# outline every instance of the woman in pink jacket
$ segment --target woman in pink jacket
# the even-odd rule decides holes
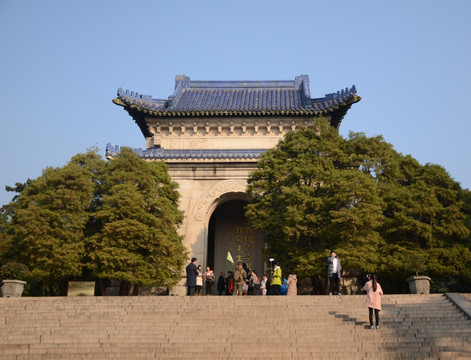
[[[369,309],[369,316],[370,326],[372,330],[374,328],[373,323],[373,311],[374,309],[376,324],[376,328],[379,329],[379,311],[381,311],[381,295],[383,295],[382,289],[380,285],[377,281],[376,275],[372,275],[371,280],[366,283],[362,290],[367,291],[367,295],[365,304]]]
[[[286,283],[288,285],[287,296],[297,296],[297,279],[296,274],[290,274]]]

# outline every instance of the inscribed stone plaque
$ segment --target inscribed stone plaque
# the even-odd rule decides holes
[[[93,281],[69,281],[68,286],[68,296],[94,296],[95,288],[95,282]]]

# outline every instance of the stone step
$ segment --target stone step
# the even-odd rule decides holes
[[[368,324],[368,312],[364,305],[364,296],[301,296],[292,298],[284,297],[138,297],[40,298],[0,299],[0,359],[127,359],[157,358],[166,359],[292,359],[344,357],[346,347],[350,359],[415,358],[444,358],[471,357],[471,322],[454,307],[442,294],[425,295],[384,295],[381,316],[381,329],[370,330]]]

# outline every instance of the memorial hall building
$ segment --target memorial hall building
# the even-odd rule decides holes
[[[317,98],[311,97],[308,75],[301,75],[292,80],[258,81],[195,81],[184,75],[178,75],[175,79],[175,86],[173,94],[163,99],[120,89],[113,102],[123,107],[137,124],[145,139],[145,149],[134,149],[138,156],[147,161],[163,161],[168,165],[170,176],[178,183],[181,196],[180,207],[186,216],[179,232],[191,256],[196,257],[204,270],[207,265],[214,269],[216,277],[223,271],[233,270],[233,266],[226,258],[229,251],[235,262],[243,262],[260,274],[267,270],[267,265],[263,258],[264,235],[251,227],[244,218],[244,207],[249,201],[246,190],[248,176],[255,169],[258,158],[268,149],[273,148],[286,133],[302,127],[311,127],[315,117],[322,117],[328,120],[332,126],[338,129],[345,115],[352,105],[360,100],[354,86]],[[107,144],[107,157],[117,156],[121,147]],[[176,294],[184,292],[180,285],[173,290]]]

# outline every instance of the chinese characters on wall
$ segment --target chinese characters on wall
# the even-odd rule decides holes
[[[252,269],[253,262],[255,258],[254,247],[254,237],[253,235],[254,231],[252,227],[248,226],[234,226],[229,236],[228,243],[229,247],[229,251],[233,254],[233,258],[235,263],[246,263],[248,268]]]

